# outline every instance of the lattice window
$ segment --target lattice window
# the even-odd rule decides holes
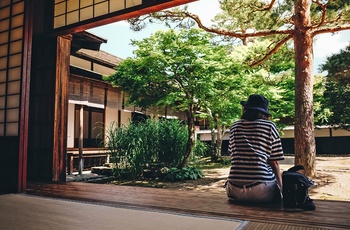
[[[123,10],[136,6],[141,5],[143,0],[55,0],[54,13],[54,29],[69,25],[79,22],[97,17],[111,13]]]
[[[23,54],[23,37],[24,15],[24,1],[18,0],[1,0],[0,3],[0,136],[18,136],[20,105],[21,81]]]

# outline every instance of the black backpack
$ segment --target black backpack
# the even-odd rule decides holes
[[[287,171],[284,171],[282,175],[283,189],[282,194],[283,192],[283,205],[284,209],[294,209],[315,210],[315,206],[312,200],[309,196],[308,191],[309,187],[313,186],[315,184],[309,178],[304,175],[305,170],[303,166],[299,165],[291,168]]]

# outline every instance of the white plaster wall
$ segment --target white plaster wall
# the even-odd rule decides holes
[[[72,56],[71,54],[70,59],[70,64],[82,68],[89,70],[91,70],[91,62],[78,57]]]
[[[293,129],[289,129],[287,130],[283,130],[283,134],[282,138],[294,138],[294,130]]]
[[[67,130],[67,147],[69,148],[73,148],[74,146],[74,119],[75,105],[71,103],[69,103],[68,106],[68,113]]]
[[[207,133],[202,133],[197,135],[201,136],[200,137],[200,140],[203,141],[210,141],[211,139],[211,134]]]
[[[99,73],[103,75],[111,75],[115,73],[115,70],[112,68],[106,67],[99,64],[93,63],[93,71]]]
[[[105,129],[106,131],[110,128],[114,121],[115,124],[113,125],[119,125],[117,124],[118,120],[118,109],[116,108],[108,108],[108,106],[105,110],[106,115],[105,124]],[[128,126],[130,122],[131,118],[131,113],[129,112],[124,112],[122,109],[121,114],[121,119],[120,117],[121,122],[121,126]],[[107,132],[105,132],[105,137],[107,134]]]
[[[121,113],[121,124],[126,126],[129,125],[129,124],[131,120],[131,112],[126,112],[122,110]]]
[[[318,129],[317,128],[313,131],[315,131],[315,137],[330,137],[330,130],[331,129],[327,128]]]
[[[108,108],[108,106],[105,110],[106,119],[105,120],[105,130],[107,131],[113,123],[114,121],[116,126],[117,125],[118,119],[118,109],[116,108]],[[105,132],[105,136],[106,134],[108,132]]]
[[[316,128],[315,131],[315,137],[331,137],[330,134],[330,128],[326,128]],[[332,129],[332,137],[349,136],[350,136],[350,131]],[[209,130],[205,131],[200,131],[196,133],[199,135],[200,135],[200,139],[203,141],[210,141],[211,139],[211,135]],[[294,130],[292,129],[287,129],[283,130],[283,136],[280,137],[282,138],[294,138]],[[228,131],[224,134],[223,140],[227,140],[229,139],[229,135]]]
[[[339,130],[333,129],[332,132],[333,137],[344,136],[350,136],[350,132],[346,130]]]

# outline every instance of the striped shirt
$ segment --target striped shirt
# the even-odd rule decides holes
[[[268,161],[279,161],[284,159],[284,156],[281,141],[276,127],[274,123],[268,120],[259,119],[252,121],[241,119],[233,124],[230,130],[229,147],[229,153],[231,156],[231,166],[228,180],[246,183],[276,181],[275,176],[270,166],[269,166]]]

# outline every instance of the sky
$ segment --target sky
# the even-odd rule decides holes
[[[146,28],[139,32],[135,32],[130,29],[128,23],[124,21],[114,23],[88,30],[88,31],[108,40],[107,43],[101,45],[101,50],[124,59],[133,55],[132,53],[135,48],[130,45],[130,40],[141,40],[149,37],[157,31],[167,29],[164,25],[158,24],[152,24],[147,26]],[[340,51],[340,49],[344,49],[350,42],[350,30],[345,31],[334,34],[323,34],[315,37],[314,48],[314,73],[318,73],[319,65],[325,63],[327,57]],[[205,25],[210,25],[212,19],[219,10],[219,5],[217,0],[201,0],[189,4],[189,11],[198,15]]]

